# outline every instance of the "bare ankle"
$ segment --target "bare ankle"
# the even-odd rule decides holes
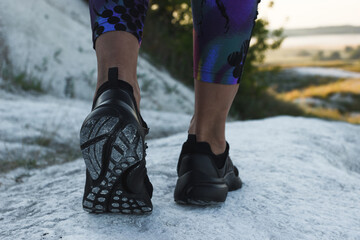
[[[205,136],[198,134],[197,133],[196,138],[197,142],[208,142],[210,145],[212,152],[217,155],[220,154],[224,153],[224,152],[226,148],[226,140],[224,139],[219,138],[210,136]]]
[[[196,132],[195,131],[195,119],[194,114],[192,118],[193,119],[191,119],[188,131],[188,134],[194,134],[194,136]]]

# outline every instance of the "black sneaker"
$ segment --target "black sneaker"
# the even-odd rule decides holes
[[[219,161],[215,158],[219,157],[212,152],[208,142],[196,142],[196,136],[189,134],[188,139],[183,145],[179,158],[177,169],[178,177],[174,194],[175,202],[183,204],[187,204],[204,205],[220,203],[225,201],[227,196],[228,191],[232,191],[241,188],[242,184],[237,168],[233,164],[229,156],[229,145],[226,141],[226,151],[221,155],[225,154],[225,160],[219,166]]]
[[[83,156],[86,166],[86,180],[83,201],[83,209],[89,212],[102,213],[107,212],[131,214],[132,213],[147,213],[152,211],[152,205],[151,200],[153,188],[147,175],[145,156],[146,144],[144,140],[149,131],[146,123],[142,118],[137,108],[132,86],[128,83],[122,80],[117,80],[118,72],[118,68],[109,68],[109,80],[102,85],[98,90],[93,104],[91,113],[86,117],[80,131],[80,143]]]

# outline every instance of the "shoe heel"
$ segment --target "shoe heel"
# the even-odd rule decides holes
[[[95,112],[92,116],[85,121],[80,131],[81,147],[87,170],[87,176],[83,200],[83,207],[85,211],[96,213],[110,212],[117,213],[134,214],[148,213],[152,211],[151,197],[144,182],[146,176],[144,140],[137,125],[136,124],[123,122],[124,116],[116,116],[109,110],[108,114],[102,110],[101,114]],[[135,182],[139,184],[132,185]]]
[[[174,194],[174,198],[177,203],[183,204],[206,205],[220,203],[225,201],[227,196],[228,191],[228,187],[223,180],[211,178],[205,174],[201,172],[197,171],[190,171],[178,178]]]

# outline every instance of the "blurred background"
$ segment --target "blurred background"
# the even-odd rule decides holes
[[[350,122],[360,124],[360,118],[360,49],[360,19],[357,14],[360,10],[360,2],[353,0],[346,0],[340,3],[332,0],[323,2],[275,0],[276,1],[262,1],[259,6],[260,14],[254,32],[244,74],[238,95],[233,105],[231,115],[237,119],[255,119],[278,115],[309,116]],[[188,85],[192,86],[192,62],[190,61],[192,54],[192,25],[191,8],[188,1],[161,1],[152,0],[151,9],[144,32],[146,39],[143,44],[142,51],[150,55],[154,63],[164,66],[176,77]]]
[[[0,163],[0,172],[5,172],[21,166],[27,168],[39,167],[73,160],[81,156],[78,144],[78,132],[83,120],[90,110],[96,82],[96,58],[92,45],[89,12],[86,0],[22,0],[22,1],[0,1]],[[240,88],[231,110],[229,121],[257,119],[280,115],[303,116],[360,124],[360,17],[360,3],[355,0],[336,1],[332,0],[314,2],[309,0],[297,1],[280,0],[270,1],[263,0],[259,6],[259,16],[254,31]],[[146,21],[138,66],[138,78],[142,93],[141,107],[144,117],[152,128],[150,139],[186,131],[193,110],[192,47],[192,16],[190,0],[151,0]]]

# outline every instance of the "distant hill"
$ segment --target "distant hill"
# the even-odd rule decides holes
[[[285,36],[299,36],[314,35],[318,35],[339,34],[360,34],[360,26],[357,26],[345,25],[343,26],[335,26],[321,27],[313,28],[293,29],[286,29],[284,32]]]

